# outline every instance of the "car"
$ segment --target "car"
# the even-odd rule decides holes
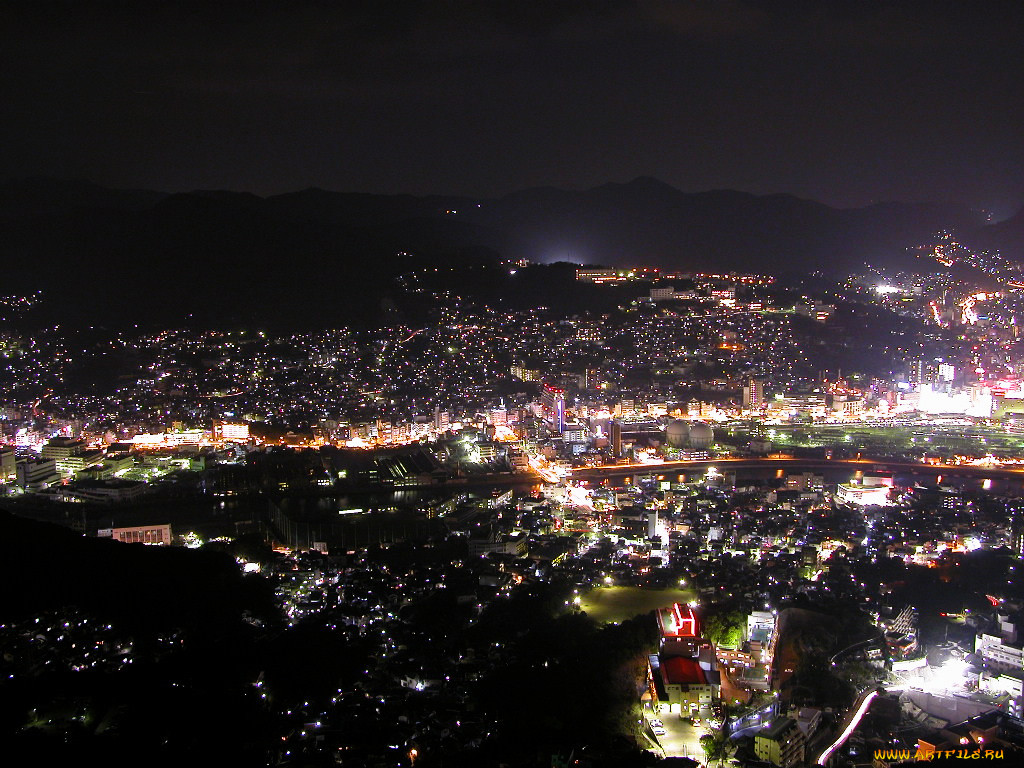
[[[663,736],[667,733],[664,727],[660,726],[653,726],[652,729],[653,733],[657,736]]]
[[[659,719],[651,719],[649,722],[652,727],[663,727],[663,722]]]

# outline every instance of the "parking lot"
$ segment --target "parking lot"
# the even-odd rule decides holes
[[[705,732],[702,726],[696,726],[688,720],[680,719],[678,715],[666,714],[659,716],[648,711],[645,715],[649,723],[653,720],[660,720],[665,733],[661,735],[655,733],[655,739],[662,748],[666,757],[690,757],[704,764],[704,754],[699,742],[699,737]]]

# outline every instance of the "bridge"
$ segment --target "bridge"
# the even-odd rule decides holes
[[[886,459],[827,459],[784,457],[724,458],[606,466],[574,469],[569,476],[573,481],[597,484],[629,483],[641,478],[651,478],[673,482],[682,482],[708,472],[711,467],[720,472],[735,472],[737,476],[754,477],[774,473],[777,478],[789,473],[810,471],[834,478],[847,479],[859,473],[890,475],[907,477],[917,482],[954,485],[978,485],[985,490],[1024,492],[1024,468],[984,467],[969,465],[928,464]]]

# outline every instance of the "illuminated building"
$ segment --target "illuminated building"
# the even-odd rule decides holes
[[[576,276],[576,280],[598,283],[611,282],[619,280],[620,271],[613,269],[577,269]],[[622,273],[624,280],[625,273]]]
[[[563,439],[565,443],[586,443],[588,439],[588,432],[587,428],[581,425],[574,425],[566,425],[563,431]]]
[[[825,304],[818,302],[812,302],[810,303],[797,303],[795,306],[796,313],[803,315],[822,323],[827,321],[835,312],[835,306]]]
[[[170,545],[172,537],[172,532],[170,524],[161,524],[157,525],[100,529],[97,533],[98,537],[109,538],[125,543],[141,543],[155,545]]]
[[[735,288],[717,288],[711,290],[710,293],[711,297],[722,303],[734,302],[735,298]]]
[[[696,715],[701,709],[711,707],[720,697],[720,675],[713,646],[700,636],[698,620],[691,607],[677,603],[670,608],[658,610],[658,623],[662,634],[659,653],[648,658],[648,695],[655,711],[672,713],[684,717]]]
[[[564,431],[565,425],[565,390],[544,384],[541,394],[541,401],[544,408],[545,418],[551,425],[553,430],[560,434]]]
[[[436,408],[434,416],[434,427],[439,432],[447,430],[450,425],[450,413]]]
[[[82,451],[81,453],[63,458],[56,459],[56,465],[57,471],[63,475],[72,476],[87,469],[87,468],[101,464],[104,458],[104,453],[100,450],[93,450],[91,451]]]
[[[13,448],[0,447],[0,481],[5,483],[13,481],[17,477],[16,466],[16,457]]]
[[[861,506],[877,505],[883,506],[888,503],[889,492],[892,486],[892,478],[872,478],[864,477],[861,483],[838,484],[835,496],[836,503],[846,503]]]
[[[674,286],[667,286],[665,287],[652,287],[650,291],[650,296],[651,300],[656,302],[675,298],[675,290]]]
[[[609,438],[612,457],[617,459],[622,456],[623,443],[622,442],[622,428],[619,420],[612,420],[609,425]]]
[[[758,759],[772,764],[781,768],[786,768],[803,762],[806,742],[804,734],[795,721],[788,717],[779,717],[772,724],[755,735],[754,744],[755,753]]]
[[[1013,500],[1007,503],[1007,510],[1010,516],[1011,534],[1011,553],[1018,558],[1024,558],[1024,501],[1020,500]]]
[[[659,278],[660,272],[659,268],[645,267],[640,268],[618,269],[576,269],[576,280],[592,282],[597,284],[635,280],[653,280]]]
[[[85,462],[74,460],[83,454],[86,445],[84,440],[64,437],[57,437],[50,440],[41,450],[41,458],[46,459],[54,459],[57,472],[66,475],[71,475],[85,467]],[[102,458],[102,454],[93,461],[89,464],[98,463]]]
[[[540,379],[540,373],[538,370],[526,368],[520,365],[512,365],[510,372],[513,377],[522,381],[536,381]]]
[[[975,653],[983,659],[986,666],[1000,672],[1015,672],[1019,674],[1024,670],[1024,653],[1019,642],[1015,642],[1016,633],[1002,633],[995,635],[984,633],[977,635],[975,639]]]
[[[743,399],[742,406],[744,410],[759,410],[763,405],[765,400],[764,395],[764,381],[757,379],[751,377],[743,388]]]
[[[250,436],[249,424],[237,424],[222,422],[215,426],[215,437],[223,441],[247,441]]]
[[[89,480],[75,483],[67,495],[75,500],[100,504],[117,504],[133,502],[152,491],[152,487],[148,483],[119,479]]]
[[[173,432],[151,434],[141,433],[134,436],[131,441],[135,446],[156,448],[163,447],[174,447],[199,446],[203,438],[203,432],[199,430],[185,430]]]
[[[919,647],[917,640],[917,622],[918,616],[916,610],[908,606],[896,618],[890,625],[884,635],[890,656],[895,660],[905,660],[915,655]]]
[[[53,458],[58,459],[79,454],[85,447],[85,440],[62,437],[55,437],[49,441],[41,450],[41,457],[45,459]]]
[[[39,490],[44,489],[55,483],[60,482],[61,478],[56,469],[56,459],[45,459],[18,461],[16,465],[16,476],[18,485],[28,490]]]

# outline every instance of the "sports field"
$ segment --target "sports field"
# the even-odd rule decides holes
[[[614,586],[612,587],[596,587],[581,597],[580,608],[599,623],[618,622],[659,608],[671,606],[674,602],[687,602],[695,599],[694,591],[685,589],[652,589],[630,586]]]

